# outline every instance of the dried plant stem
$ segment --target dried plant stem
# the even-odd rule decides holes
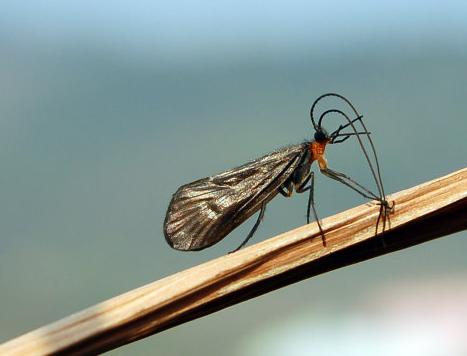
[[[380,238],[375,238],[375,224],[379,209],[375,204],[365,204],[324,219],[322,224],[326,235],[327,246],[323,247],[317,224],[313,223],[284,233],[268,240],[175,274],[101,303],[0,345],[0,354],[13,355],[65,353],[70,354],[94,353],[112,349],[199,317],[306,278],[459,231],[467,229],[467,167],[451,174],[389,196],[387,200],[395,202],[395,211],[390,218],[390,225],[384,234],[385,246]]]

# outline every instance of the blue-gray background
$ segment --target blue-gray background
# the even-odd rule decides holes
[[[323,92],[334,91],[347,95],[364,115],[379,151],[386,190],[391,193],[465,167],[467,152],[467,5],[461,1],[320,2],[236,1],[198,2],[106,1],[2,1],[0,21],[0,342],[113,296],[223,254],[237,246],[251,226],[251,220],[217,246],[195,254],[172,251],[163,239],[162,224],[169,198],[179,185],[238,165],[281,146],[301,141],[313,135],[307,112],[313,100]],[[269,355],[346,354],[434,354],[438,349],[460,355],[467,350],[466,342],[454,332],[466,329],[467,267],[465,233],[455,235],[308,280],[113,351],[114,355]],[[255,242],[304,223],[306,196],[296,196],[289,200],[280,197],[271,203]],[[365,201],[339,184],[317,175],[316,194],[320,216],[327,216]],[[328,156],[331,166],[349,173],[362,182],[370,182],[355,144],[329,147]]]

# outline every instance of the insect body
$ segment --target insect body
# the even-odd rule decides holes
[[[204,178],[180,187],[173,196],[166,214],[164,225],[164,233],[169,246],[179,250],[200,250],[213,245],[222,239],[234,229],[259,210],[259,215],[253,227],[246,238],[237,249],[243,247],[256,231],[264,215],[267,203],[279,193],[286,197],[290,197],[294,190],[298,193],[309,191],[307,211],[307,222],[310,223],[310,212],[312,211],[325,243],[324,234],[315,209],[313,193],[314,189],[314,174],[311,170],[312,162],[317,161],[320,171],[327,176],[346,185],[366,198],[379,200],[381,206],[380,215],[389,207],[385,199],[376,155],[373,144],[360,116],[347,99],[337,94],[322,95],[312,106],[311,117],[315,129],[314,140],[282,148],[241,166],[210,177]],[[379,191],[378,196],[346,175],[329,168],[325,156],[325,149],[328,144],[334,144],[343,142],[352,136],[357,137],[367,160]],[[322,114],[317,125],[313,116],[313,110],[318,101],[328,96],[335,96],[347,102],[358,116],[352,120],[341,110],[328,110]],[[325,116],[332,113],[341,114],[348,122],[330,134],[322,127],[322,121]],[[374,168],[360,137],[365,135],[370,141],[376,165]],[[359,132],[354,125],[359,122],[364,130]],[[341,132],[348,127],[352,132]]]

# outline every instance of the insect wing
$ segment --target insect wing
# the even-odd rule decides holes
[[[260,209],[261,205],[274,197],[277,193],[279,188],[294,171],[306,154],[306,143],[285,147],[246,164],[228,171],[181,186],[173,196],[167,212],[164,224],[164,233],[167,241],[171,247],[180,250],[201,250],[218,242],[239,225]]]

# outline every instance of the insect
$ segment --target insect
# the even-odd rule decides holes
[[[378,201],[380,212],[376,225],[376,233],[381,219],[383,220],[383,233],[387,212],[390,208],[385,196],[375,147],[360,115],[350,101],[340,94],[328,93],[317,98],[310,110],[311,120],[315,131],[313,140],[282,148],[236,168],[181,186],[173,196],[167,211],[164,223],[164,232],[167,243],[174,249],[188,251],[202,250],[218,242],[255,213],[259,211],[255,224],[244,240],[235,251],[243,247],[255,233],[264,216],[267,203],[278,194],[289,198],[294,190],[298,193],[309,192],[307,211],[307,223],[310,222],[311,211],[318,226],[325,246],[325,236],[315,208],[314,199],[314,172],[310,170],[312,163],[316,161],[322,174],[342,183],[366,198]],[[330,168],[325,157],[326,145],[342,143],[351,137],[356,137],[368,164],[378,190],[378,195],[372,192],[347,175]],[[325,97],[336,97],[348,105],[355,116],[353,120],[341,110],[333,109],[324,111],[317,121],[314,116],[316,105]],[[329,134],[322,125],[324,119],[331,114],[336,114],[342,117],[345,123]],[[362,138],[367,138],[372,155],[371,159]]]

